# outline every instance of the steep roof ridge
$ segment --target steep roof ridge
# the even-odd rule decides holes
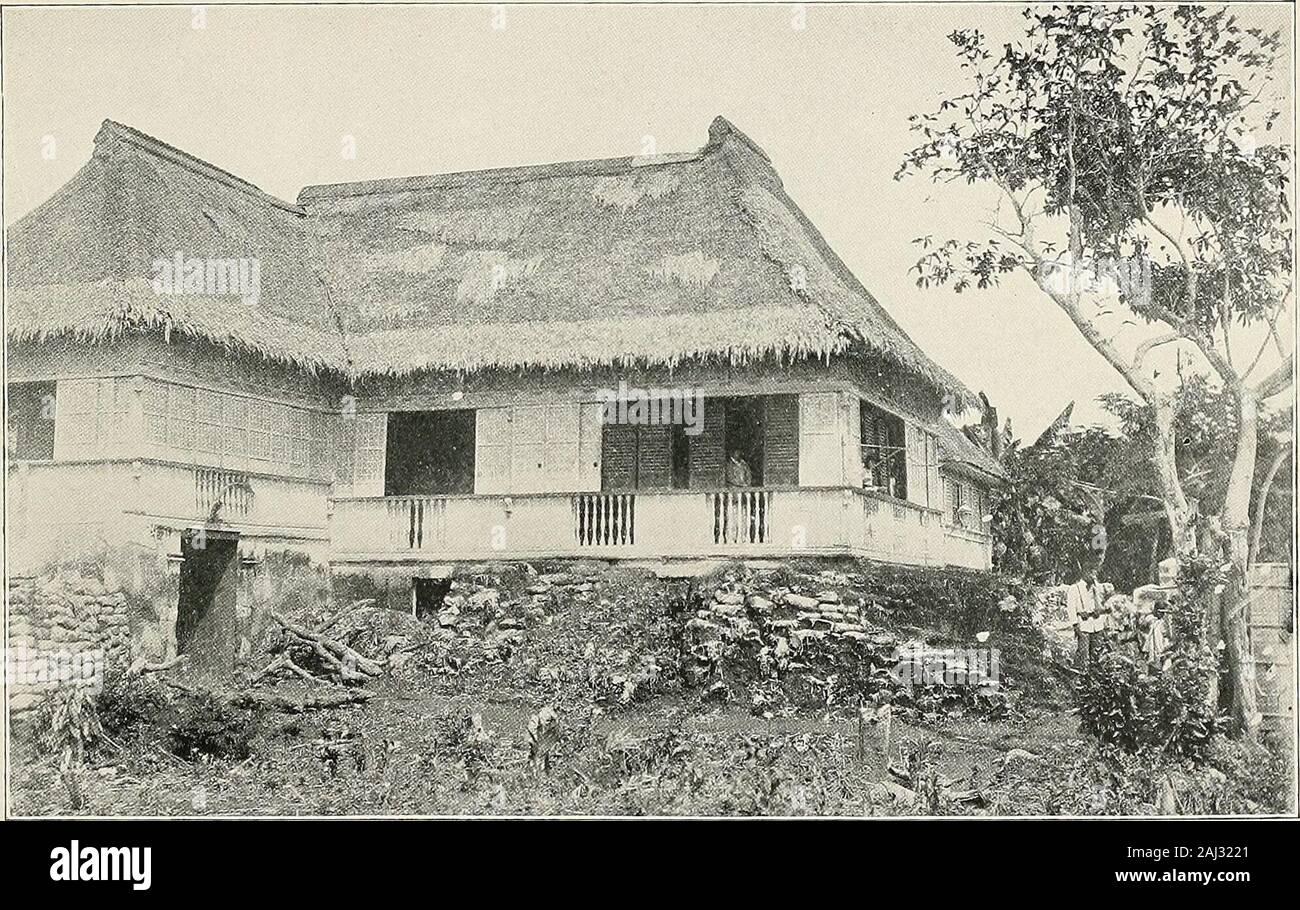
[[[114,141],[124,142],[146,153],[178,165],[200,176],[207,178],[285,211],[301,216],[305,214],[301,206],[278,198],[264,191],[250,182],[232,173],[134,128],[106,118],[95,138],[96,154],[110,150]]]
[[[756,179],[765,185],[796,220],[816,250],[823,258],[837,279],[844,283],[848,290],[865,298],[866,305],[898,335],[912,345],[916,352],[929,361],[936,376],[929,377],[933,383],[950,389],[971,403],[976,397],[956,377],[930,359],[865,287],[828,243],[820,231],[785,190],[779,174],[762,148],[724,117],[718,115],[710,126],[708,143],[704,150],[720,149],[727,154],[727,159],[742,179]],[[831,324],[850,328],[848,323],[854,320],[854,314],[838,312],[829,305],[805,296],[807,301],[818,306]]]
[[[314,201],[437,189],[455,189],[478,184],[498,185],[548,179],[559,179],[577,176],[617,176],[658,167],[667,167],[699,160],[704,152],[670,156],[662,160],[655,156],[630,156],[516,166],[433,174],[306,186],[298,194],[298,202],[304,205]]]

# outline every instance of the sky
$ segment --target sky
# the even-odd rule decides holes
[[[697,149],[713,117],[722,113],[767,152],[790,194],[855,274],[927,353],[1012,418],[1015,435],[1032,440],[1072,400],[1075,423],[1107,422],[1094,399],[1126,385],[1028,278],[1015,277],[994,291],[964,293],[915,287],[916,237],[982,237],[994,196],[979,189],[933,185],[923,178],[893,179],[903,155],[917,142],[906,121],[964,85],[947,36],[954,28],[979,27],[997,45],[1020,31],[1020,5],[908,3],[853,6],[602,6],[204,7],[3,10],[4,223],[11,224],[50,196],[88,160],[102,119],[117,119],[238,175],[272,194],[292,201],[304,185],[604,157]],[[1241,19],[1291,34],[1290,10],[1282,4],[1241,7]],[[1247,331],[1233,343],[1254,352],[1259,334]],[[1277,358],[1269,352],[1259,375]]]

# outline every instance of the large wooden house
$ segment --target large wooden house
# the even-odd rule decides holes
[[[998,462],[944,420],[975,400],[960,382],[925,355],[858,282],[789,197],[763,151],[721,117],[698,153],[581,162],[304,188],[295,204],[274,198],[237,177],[123,125],[105,121],[92,158],[64,188],[8,231],[7,261],[9,555],[12,572],[84,558],[111,561],[154,593],[160,612],[193,592],[250,590],[286,554],[412,588],[412,578],[444,575],[456,562],[572,556],[671,563],[706,558],[848,553],[895,562],[989,568],[988,488],[1002,477]],[[610,407],[613,391],[642,405]]]

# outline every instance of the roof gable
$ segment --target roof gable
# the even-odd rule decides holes
[[[137,131],[108,121],[97,137],[95,157],[65,188],[15,226],[10,236],[11,335],[24,338],[73,331],[93,337],[134,327],[168,326],[306,365],[362,374],[498,367],[567,367],[626,362],[669,364],[701,356],[741,362],[767,357],[827,356],[861,345],[880,352],[961,401],[972,399],[962,383],[931,361],[860,284],[789,197],[763,151],[723,118],[716,118],[702,150],[685,155],[609,159],[304,188],[295,204],[276,199],[246,181]],[[205,258],[255,257],[261,264],[260,304],[249,309],[236,297],[158,296],[149,283],[151,264],[176,253]]]

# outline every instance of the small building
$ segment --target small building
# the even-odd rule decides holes
[[[923,353],[846,267],[790,198],[763,150],[720,117],[699,152],[306,187],[292,204],[134,129],[106,120],[90,160],[66,186],[9,230],[7,305],[10,562],[13,572],[87,559],[125,573],[175,635],[167,649],[192,647],[212,606],[264,601],[301,566],[328,566],[335,575],[378,579],[408,598],[415,578],[442,575],[458,562],[571,557],[652,561],[846,554],[924,565],[989,569],[988,490],[1003,478],[997,461],[951,426],[944,415],[977,404],[967,388]]]

